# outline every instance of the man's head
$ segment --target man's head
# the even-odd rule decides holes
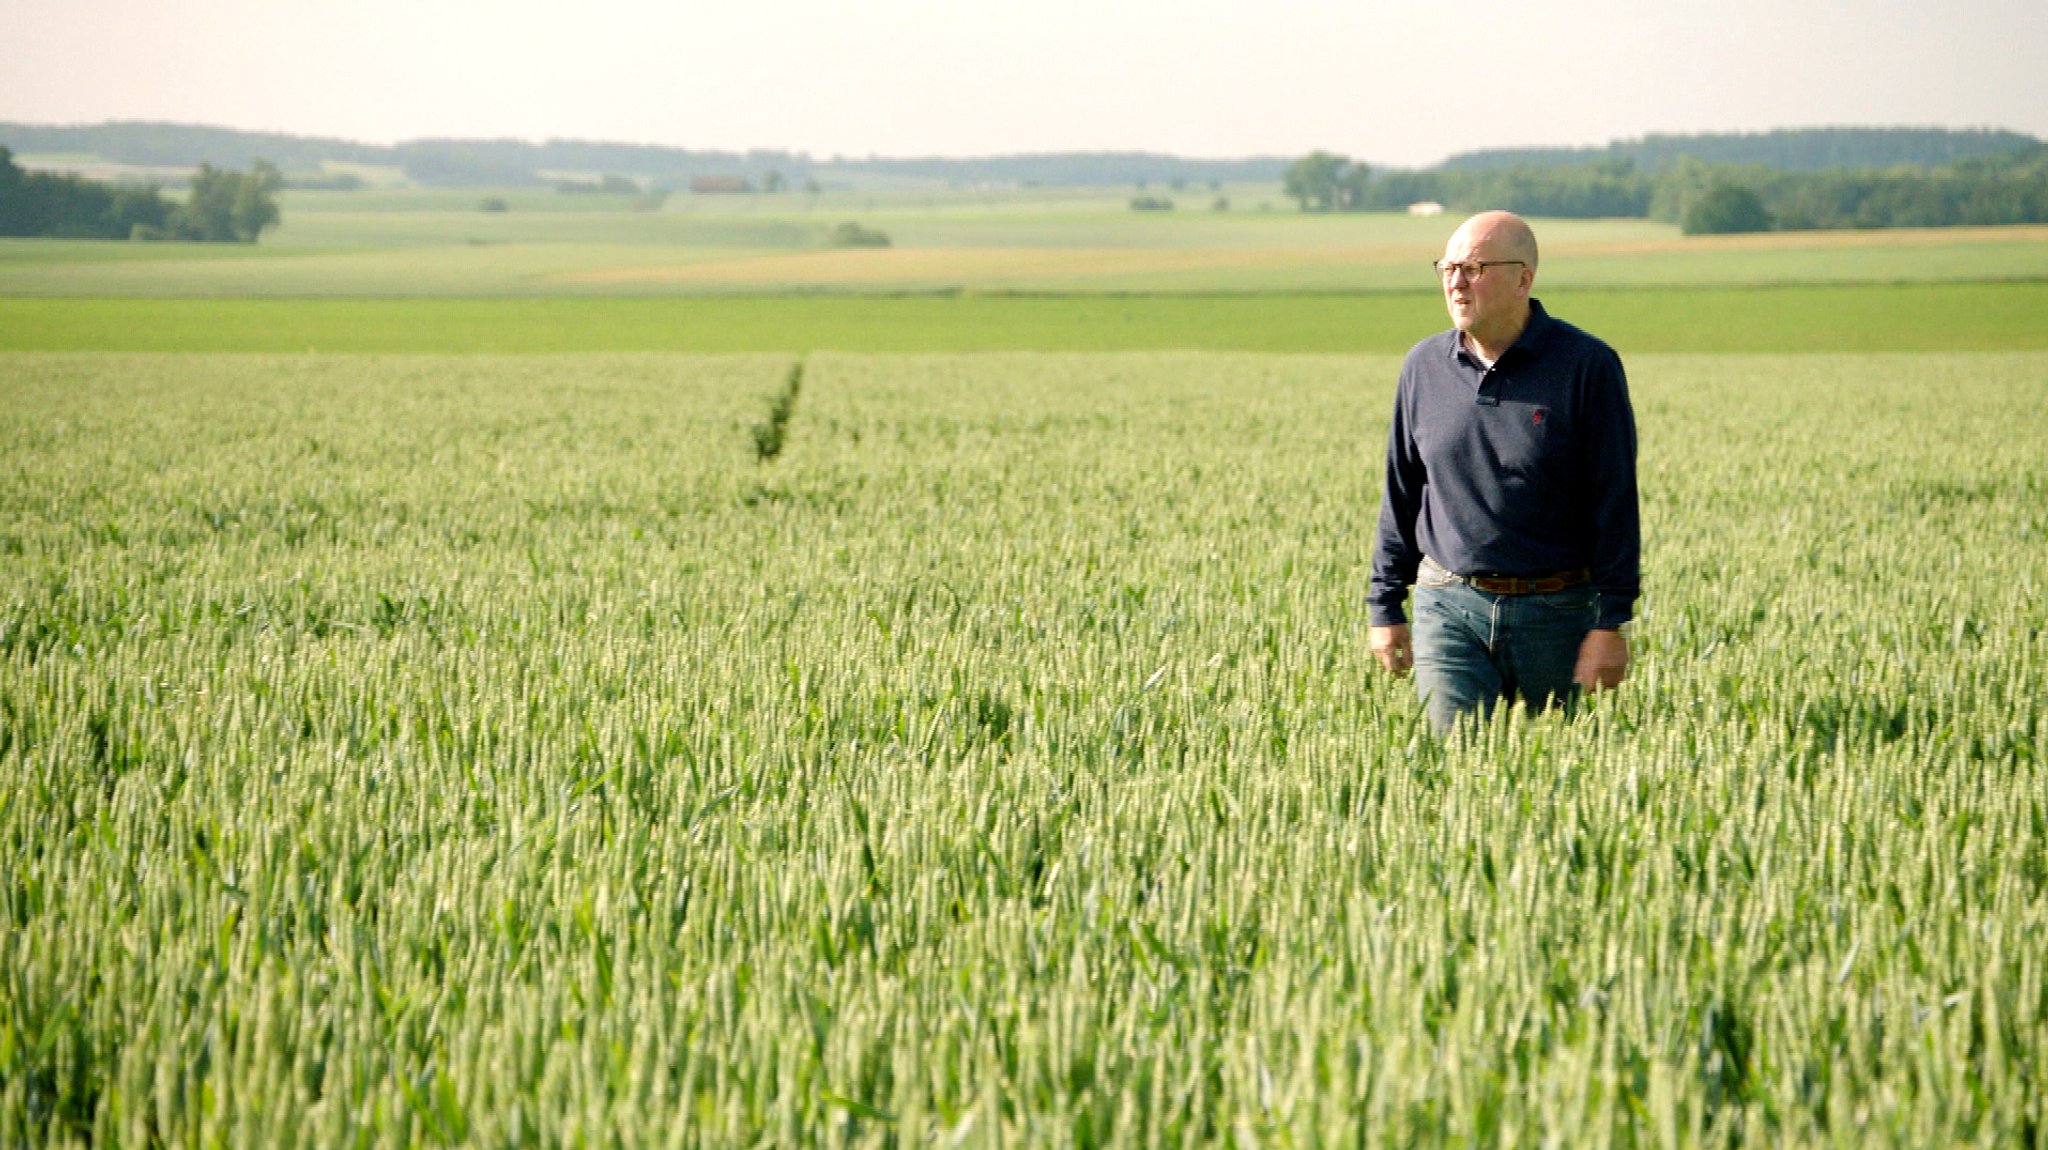
[[[1530,295],[1539,260],[1535,236],[1525,221],[1506,211],[1489,211],[1473,216],[1460,226],[1447,243],[1440,267],[1451,270],[1441,279],[1447,308],[1454,326],[1497,353],[1518,336],[1527,322]]]

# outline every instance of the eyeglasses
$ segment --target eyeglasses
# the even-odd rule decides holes
[[[1510,265],[1527,266],[1525,261],[1511,260],[1461,262],[1449,262],[1438,260],[1431,265],[1445,281],[1451,280],[1457,273],[1462,272],[1468,282],[1475,282],[1481,279],[1489,267]]]

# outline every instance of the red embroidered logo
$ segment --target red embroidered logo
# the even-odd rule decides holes
[[[1544,422],[1546,413],[1543,409],[1539,408],[1532,411],[1532,423],[1536,425],[1540,425]]]

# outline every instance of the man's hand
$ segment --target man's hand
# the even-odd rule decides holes
[[[1413,657],[1411,630],[1405,623],[1388,626],[1374,626],[1370,628],[1370,644],[1372,652],[1382,667],[1396,676],[1405,676],[1412,669]]]
[[[1624,680],[1629,662],[1628,642],[1619,630],[1596,630],[1588,631],[1580,646],[1573,675],[1574,682],[1588,692],[1616,687]]]

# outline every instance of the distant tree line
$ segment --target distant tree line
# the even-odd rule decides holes
[[[1637,217],[1680,224],[1688,233],[2009,224],[2048,222],[2048,145],[2035,144],[2023,150],[1929,167],[1854,168],[1808,171],[1687,159],[1659,172],[1642,171],[1629,159],[1611,156],[1575,165],[1526,164],[1517,166],[1376,172],[1319,151],[1294,162],[1283,183],[1305,211],[1387,211],[1430,200],[1460,211],[1499,207],[1527,215],[1572,218]]]
[[[2029,135],[2004,130],[1917,128],[1806,128],[1734,133],[1652,134],[1593,148],[1525,148],[1489,149],[1456,155],[1436,166],[1444,169],[1463,170],[1532,167],[1579,167],[1609,160],[1626,161],[1635,169],[1659,173],[1689,161],[1731,165],[1756,165],[1793,171],[1820,171],[1848,168],[1935,167],[1975,158],[1989,158],[2027,150],[2042,142]]]
[[[1528,215],[1574,218],[1639,217],[1650,216],[1658,179],[1639,171],[1627,160],[1606,159],[1571,167],[1523,166],[1474,170],[1450,169],[1380,172],[1361,188],[1354,201],[1357,210],[1398,210],[1419,201],[1435,201],[1452,208],[1498,207]]]
[[[1688,225],[1688,231],[1726,230],[1707,227],[1693,207],[1716,188],[1733,187],[1753,193],[1772,230],[1794,230],[2048,223],[2048,146],[2037,145],[2027,151],[1998,157],[1976,158],[1930,168],[1844,169],[1815,172],[1794,172],[1755,166],[1741,167],[1695,163],[1682,165],[1661,177],[1649,214],[1654,218]]]
[[[1586,149],[1496,149],[1456,156],[1428,172],[1378,171],[1323,152],[1323,167],[1289,192],[1311,211],[1379,210],[1429,198],[1451,205],[1512,204],[1534,213],[1581,216],[1655,216],[1679,222],[1690,202],[1718,180],[1751,189],[1779,227],[1883,226],[1870,220],[1925,218],[1946,212],[1974,222],[1996,201],[2002,219],[2023,211],[2024,179],[2001,167],[2013,156],[2039,152],[2041,140],[2012,131],[1907,128],[1826,128],[1641,137]],[[343,188],[361,180],[329,169],[335,163],[392,167],[418,184],[496,189],[548,187],[552,172],[611,172],[647,188],[684,187],[698,177],[734,176],[758,187],[816,188],[835,177],[927,180],[966,186],[1182,187],[1279,180],[1292,170],[1286,157],[1203,160],[1140,152],[1043,154],[964,158],[823,158],[783,150],[720,151],[576,140],[419,139],[388,146],[190,125],[138,122],[62,127],[0,122],[0,143],[23,153],[96,155],[110,161],[154,168],[192,167],[203,159],[242,168],[265,156],[279,165],[293,186]],[[1888,174],[1898,168],[1954,170],[1923,188]],[[1822,182],[1798,189],[1775,178],[1781,172],[1812,174]],[[1719,174],[1699,179],[1702,163]]]
[[[275,197],[284,182],[277,168],[258,160],[247,173],[201,165],[184,202],[167,201],[156,187],[105,183],[71,174],[24,170],[14,162],[11,150],[0,146],[0,236],[182,240],[208,242],[253,242],[280,219]]]
[[[851,173],[948,181],[956,185],[1104,187],[1164,185],[1168,187],[1196,185],[1215,187],[1225,183],[1269,182],[1278,178],[1289,161],[1280,157],[1254,157],[1242,159],[1192,159],[1146,152],[1095,152],[959,158],[894,159],[890,158],[841,159],[819,166],[819,175]]]
[[[343,140],[154,122],[116,122],[79,126],[48,126],[0,122],[0,141],[21,153],[96,155],[112,162],[150,167],[189,167],[206,158],[240,167],[264,156],[279,165],[293,184],[322,179],[325,164],[344,163],[397,168],[418,185],[490,188],[542,188],[552,184],[545,172],[610,172],[632,177],[646,186],[683,186],[698,176],[737,175],[763,187],[772,171],[790,188],[812,187],[831,177],[871,176],[940,181],[959,185],[1128,186],[1138,181],[1202,183],[1263,182],[1277,179],[1288,160],[1280,157],[1210,160],[1140,152],[1071,153],[964,158],[816,158],[804,152],[765,149],[730,151],[559,139],[536,142],[512,139],[418,139],[385,146]]]
[[[24,170],[13,161],[12,151],[0,146],[0,236],[44,236],[75,238],[128,238],[139,228],[165,228],[173,208],[155,188],[112,185],[67,174]]]
[[[337,139],[146,121],[113,121],[95,125],[57,126],[0,123],[0,142],[19,154],[63,154],[96,155],[113,162],[145,167],[187,169],[205,160],[230,168],[247,168],[265,159],[291,174],[318,172],[325,161],[389,165],[390,148]]]

